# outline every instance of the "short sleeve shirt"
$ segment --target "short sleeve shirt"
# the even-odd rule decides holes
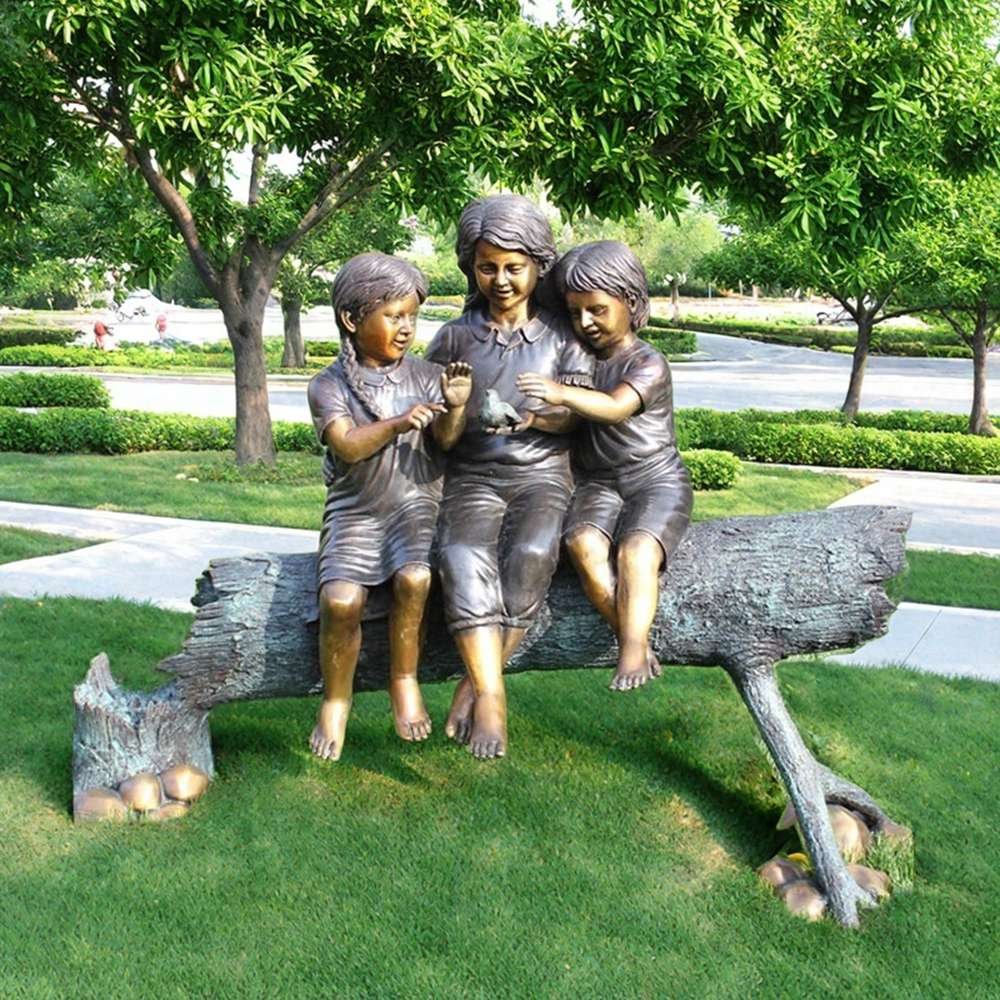
[[[521,373],[534,372],[563,383],[591,386],[595,358],[574,337],[568,322],[547,311],[540,311],[521,328],[508,332],[497,326],[483,310],[472,310],[443,326],[427,349],[426,358],[441,365],[461,361],[472,366],[473,390],[468,406],[466,426],[462,437],[450,454],[460,464],[487,462],[523,466],[563,462],[571,443],[571,435],[553,434],[531,429],[511,435],[488,434],[480,424],[479,413],[487,391],[491,389],[520,413],[543,408],[546,404],[523,395],[517,388],[516,379]]]
[[[422,431],[414,429],[399,435],[369,458],[355,463],[344,462],[327,446],[323,466],[328,493],[327,510],[389,512],[417,496],[440,496],[444,466],[443,455],[434,442],[429,428]],[[361,368],[362,377],[375,402],[388,417],[400,415],[418,403],[442,403],[443,399],[440,384],[441,367],[407,354],[398,364],[384,368]],[[329,423],[341,417],[348,417],[359,427],[376,421],[348,384],[342,364],[339,360],[317,374],[309,383],[307,396],[316,432],[322,443]]]
[[[632,387],[642,400],[641,409],[619,424],[602,424],[588,421],[581,430],[574,457],[575,465],[582,471],[600,474],[622,471],[630,465],[647,461],[653,457],[669,458],[676,455],[676,441],[674,428],[671,378],[668,363],[660,352],[643,340],[637,340],[632,345],[607,359],[598,359],[594,377],[594,389],[607,393],[624,383]]]

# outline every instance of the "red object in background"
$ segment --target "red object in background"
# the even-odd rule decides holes
[[[98,349],[105,350],[105,342],[110,332],[107,327],[102,321],[98,320],[94,325],[95,342]]]
[[[159,335],[162,337],[165,333],[167,329],[167,318],[165,314],[159,314],[156,318],[155,323],[155,327]]]

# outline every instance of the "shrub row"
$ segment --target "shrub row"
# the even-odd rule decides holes
[[[718,490],[730,488],[737,482],[742,468],[739,460],[732,452],[710,449],[694,449],[683,452],[682,456],[689,473],[694,490]]]
[[[5,325],[0,328],[0,348],[40,344],[57,344],[62,345],[69,344],[77,335],[75,330],[61,327],[34,327],[30,326],[18,327]]]
[[[860,412],[852,422],[846,420],[839,410],[817,410],[775,411],[752,409],[736,411],[743,420],[787,424],[814,424],[829,423],[873,428],[883,430],[905,430],[927,432],[964,433],[968,427],[968,417],[962,414],[915,410],[897,410],[882,412]],[[695,419],[717,412],[708,409],[690,408],[681,412]],[[994,422],[1000,422],[1000,417],[994,417]]]
[[[10,408],[0,408],[0,450],[34,453],[84,453],[117,454],[162,450],[193,451],[232,450],[235,443],[235,421],[230,418],[199,417],[179,414],[160,414],[143,411],[66,408],[29,413]],[[699,449],[684,452],[683,457],[695,489],[712,490],[728,488],[735,484],[740,473],[740,463],[735,456],[719,450]],[[310,424],[278,421],[272,425],[278,451],[319,453],[321,449]]]
[[[758,462],[815,465],[848,468],[876,468],[971,474],[1000,474],[1000,440],[943,431],[886,430],[869,427],[845,426],[830,423],[788,424],[768,420],[748,419],[741,413],[684,410],[677,414],[678,440],[683,448],[709,448],[727,450],[744,459]]]
[[[55,407],[110,408],[110,394],[100,379],[93,376],[73,374],[51,374],[18,372],[0,376],[0,406],[11,407]]]
[[[640,331],[639,336],[653,345],[665,355],[680,355],[694,353],[697,349],[696,333],[687,330],[677,329],[665,329],[661,327],[649,326]]]

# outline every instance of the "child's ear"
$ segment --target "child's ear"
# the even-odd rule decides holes
[[[341,310],[339,317],[340,324],[350,332],[355,333],[357,329],[357,325],[348,310]]]

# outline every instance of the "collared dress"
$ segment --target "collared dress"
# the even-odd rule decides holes
[[[411,430],[399,435],[367,459],[353,463],[344,462],[327,446],[323,466],[327,492],[321,532],[317,570],[317,590],[327,583],[339,579],[372,588],[390,579],[402,566],[412,563],[429,565],[443,483],[444,459],[429,430]],[[361,374],[377,405],[390,417],[401,415],[417,403],[443,403],[440,381],[442,367],[407,354],[397,364],[383,368],[360,368]],[[340,359],[316,375],[308,385],[308,399],[316,432],[321,442],[331,421],[347,416],[357,427],[375,422],[348,384]]]
[[[479,421],[479,411],[490,388],[519,412],[542,409],[545,404],[523,395],[515,385],[518,374],[534,371],[567,384],[590,385],[595,360],[574,337],[567,321],[541,310],[522,327],[509,333],[496,325],[483,310],[471,310],[442,327],[426,351],[426,358],[441,365],[461,361],[472,365],[473,385],[464,433],[450,453],[438,533],[438,559],[444,595],[445,620],[452,631],[488,625],[526,628],[538,612],[558,561],[562,522],[572,495],[572,477],[569,464],[570,435],[551,434],[532,429],[508,435],[488,434]]]
[[[636,413],[616,425],[587,421],[579,431],[573,455],[576,489],[566,521],[566,534],[585,524],[596,527],[615,543],[631,531],[651,534],[660,542],[666,563],[688,527],[693,499],[689,476],[677,449],[673,418],[672,387],[669,365],[661,352],[638,338],[633,344],[607,359],[597,359],[593,388],[606,393],[626,383],[639,395],[643,405]]]

